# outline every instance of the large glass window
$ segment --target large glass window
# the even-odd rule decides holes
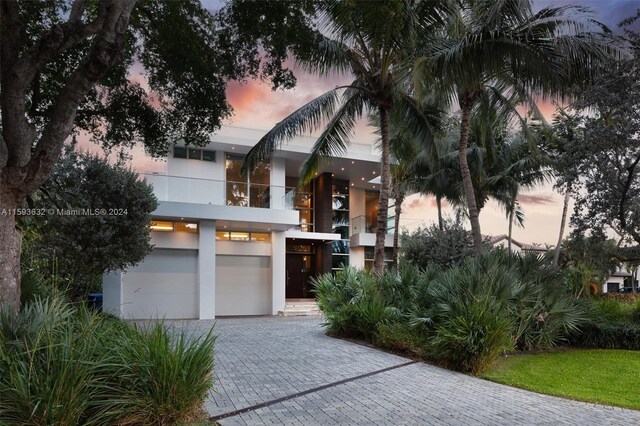
[[[365,247],[365,269],[369,270],[373,268],[375,253],[374,247]],[[385,268],[389,267],[392,261],[393,255],[393,248],[385,247],[384,256]]]
[[[177,221],[151,221],[150,227],[152,231],[159,232],[179,232],[198,233],[198,225],[197,223]]]
[[[350,223],[349,216],[349,186],[348,181],[334,180],[332,188],[332,232],[340,235],[340,240],[332,242],[332,270],[335,271],[343,269],[345,265],[349,265],[349,227]]]
[[[242,156],[227,154],[225,166],[226,168],[226,203],[233,206],[255,207],[270,208],[270,167],[269,163],[259,163],[257,167],[248,175],[241,172]]]
[[[310,183],[299,187],[297,178],[287,177],[287,185],[285,198],[285,202],[288,208],[298,210],[300,222],[296,229],[305,232],[313,232],[314,213],[313,198],[313,194]]]

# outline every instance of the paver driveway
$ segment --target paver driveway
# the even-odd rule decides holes
[[[223,425],[252,425],[275,424],[306,425],[355,424],[423,425],[432,424],[463,425],[481,424],[494,425],[570,424],[575,425],[640,425],[640,411],[635,411],[567,400],[538,394],[501,385],[420,363],[363,346],[325,336],[318,318],[262,317],[223,319],[217,320],[216,327],[219,337],[216,343],[216,390],[206,407],[211,416],[220,416],[264,403],[278,402],[217,420]],[[212,325],[214,321],[194,321],[182,324],[186,328],[205,329]],[[304,395],[286,399],[299,393]]]

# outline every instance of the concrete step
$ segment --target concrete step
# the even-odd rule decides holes
[[[287,317],[300,316],[318,316],[322,314],[318,311],[279,311],[277,315]]]

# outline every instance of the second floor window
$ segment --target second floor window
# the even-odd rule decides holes
[[[226,204],[232,206],[257,207],[266,208],[270,207],[270,163],[259,163],[254,170],[247,174],[241,174],[242,156],[227,154],[225,166],[226,168]]]

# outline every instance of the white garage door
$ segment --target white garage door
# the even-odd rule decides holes
[[[171,319],[198,318],[197,263],[197,251],[191,250],[156,249],[139,265],[128,270],[123,277],[123,317],[132,319],[163,318]]]
[[[216,279],[215,302],[215,316],[236,315],[270,315],[272,302],[270,258],[265,256],[241,256],[220,255],[216,257]]]

